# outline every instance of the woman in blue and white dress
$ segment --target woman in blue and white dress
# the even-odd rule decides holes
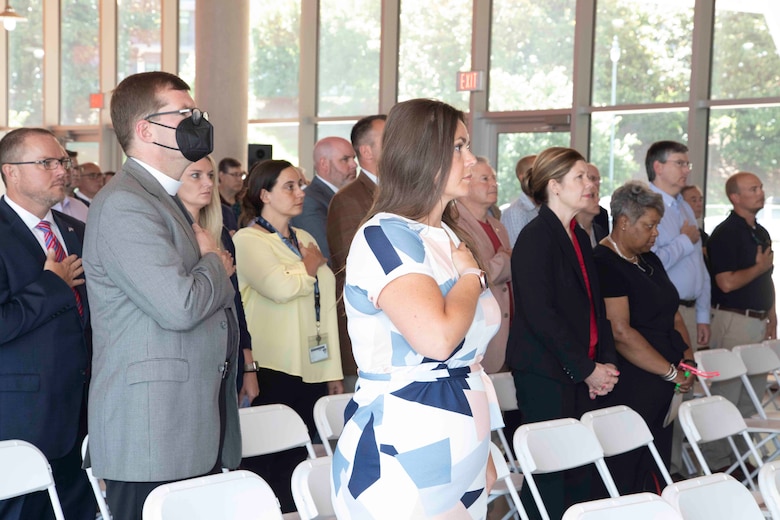
[[[452,200],[467,194],[475,157],[469,150],[469,135],[461,112],[439,101],[420,99],[399,103],[390,111],[385,128],[377,198],[371,216],[357,232],[347,259],[344,297],[353,352],[359,369],[358,388],[345,413],[346,424],[333,457],[333,501],[339,519],[486,518],[486,497],[496,475],[489,454],[490,430],[503,426],[492,385],[479,364],[488,343],[500,325],[500,310],[486,284],[486,277],[466,244],[468,239],[454,224]]]

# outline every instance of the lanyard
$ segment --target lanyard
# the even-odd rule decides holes
[[[289,239],[285,237],[271,224],[261,216],[257,216],[254,222],[258,225],[270,232],[278,235],[285,245],[299,257],[302,258],[299,243],[292,226],[288,225]],[[321,342],[320,325],[320,311],[321,307],[320,300],[320,290],[318,281],[318,277],[315,276],[314,291],[314,301],[316,325],[317,337],[317,342]]]

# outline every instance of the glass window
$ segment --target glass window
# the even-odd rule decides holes
[[[628,180],[635,179],[648,181],[644,162],[647,149],[654,142],[662,140],[672,140],[686,143],[688,139],[687,133],[688,115],[687,110],[681,109],[674,111],[635,111],[624,113],[599,112],[592,115],[591,122],[590,161],[598,167],[601,175],[601,197],[608,196],[618,187]]]
[[[299,114],[299,93],[300,37],[300,0],[290,0],[282,2],[264,2],[253,0],[250,7],[249,119],[294,118]]]
[[[535,132],[519,133],[498,133],[498,165],[496,169],[498,181],[498,206],[513,202],[520,195],[521,188],[516,176],[515,169],[517,161],[523,157],[537,153],[552,146],[570,146],[571,139],[569,132]]]
[[[42,0],[15,0],[14,6],[18,14],[27,18],[26,22],[19,23],[14,31],[4,31],[8,36],[8,123],[9,127],[38,126],[43,125],[43,60],[44,56],[43,41],[43,11]]]
[[[746,171],[756,174],[763,182],[766,199],[764,210],[756,216],[760,223],[765,226],[774,240],[780,240],[780,106],[767,107],[713,108],[710,114],[710,135],[708,149],[707,180],[706,184],[705,231],[710,232],[722,221],[731,209],[731,205],[725,193],[725,181],[731,175],[739,171]]]
[[[349,141],[350,141],[351,130],[357,121],[337,121],[335,122],[322,122],[317,124],[316,133],[316,140],[318,141],[323,138],[332,136],[341,137]]]
[[[381,20],[381,0],[320,0],[320,11],[318,86],[318,113],[320,117],[376,114],[378,109]]]
[[[766,1],[753,3],[741,2],[720,2],[716,2],[712,66],[711,91],[712,99],[753,98],[772,96],[780,96],[780,11],[775,3]]]
[[[573,61],[575,0],[494,0],[492,14],[489,104],[490,111],[508,111],[565,108],[571,107],[573,87]]]
[[[598,0],[597,7],[593,64],[593,89],[592,98],[594,106],[654,103],[685,102],[689,97],[690,86],[693,19],[693,0],[680,0],[673,2],[666,0]]]
[[[440,0],[436,2],[428,2],[416,0],[402,0],[400,6],[400,18],[398,88],[398,101],[422,97],[439,99],[467,112],[469,108],[469,92],[456,92],[456,80],[457,72],[471,70],[472,0]]]
[[[272,158],[286,160],[290,162],[294,165],[298,165],[299,160],[298,155],[298,132],[299,128],[297,123],[272,123],[270,124],[250,124],[248,128],[248,142],[251,144],[269,144],[273,146]],[[311,177],[311,173],[307,176]]]
[[[161,70],[161,0],[124,0],[117,3],[117,68],[118,82],[130,75],[141,72]]]
[[[179,67],[178,74],[193,90],[195,86],[195,70],[196,66],[195,59],[195,14],[196,0],[179,0]]]
[[[90,107],[90,94],[101,92],[99,74],[100,60],[99,37],[100,24],[95,22],[99,17],[99,0],[61,0],[61,34],[60,121],[62,125],[94,125],[99,123],[99,111]]]
[[[78,156],[77,158],[80,165],[88,162],[92,162],[99,165],[99,143],[82,141],[76,142],[71,142],[65,143],[65,149],[78,152]]]

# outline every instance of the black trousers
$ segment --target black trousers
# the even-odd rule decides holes
[[[522,416],[523,424],[562,418],[580,418],[582,414],[597,407],[595,402],[590,400],[587,385],[583,383],[571,384],[564,383],[532,373],[513,371],[518,403]],[[551,519],[560,519],[567,508],[575,503],[591,500],[593,493],[591,487],[594,478],[598,479],[593,465],[557,473],[534,475],[535,481]],[[524,485],[521,491],[521,500],[531,519],[541,518],[528,486]]]

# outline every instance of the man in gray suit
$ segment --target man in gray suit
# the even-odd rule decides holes
[[[238,337],[234,308],[234,293],[229,277],[234,270],[232,258],[218,249],[214,239],[193,222],[176,195],[184,169],[210,152],[213,145],[213,128],[191,99],[188,85],[176,76],[161,71],[130,75],[115,88],[111,104],[112,125],[128,159],[112,182],[97,194],[91,205],[83,256],[93,319],[94,355],[89,407],[89,448],[94,475],[106,480],[108,504],[116,520],[140,519],[144,499],[160,483],[203,475],[239,466],[241,445],[235,386]]]
[[[350,142],[340,137],[326,137],[316,142],[313,153],[314,165],[316,174],[310,185],[306,189],[302,213],[292,219],[292,225],[307,231],[314,237],[324,257],[328,259],[330,265],[330,253],[326,233],[328,207],[334,195],[338,190],[354,180],[357,174],[356,154]]]

